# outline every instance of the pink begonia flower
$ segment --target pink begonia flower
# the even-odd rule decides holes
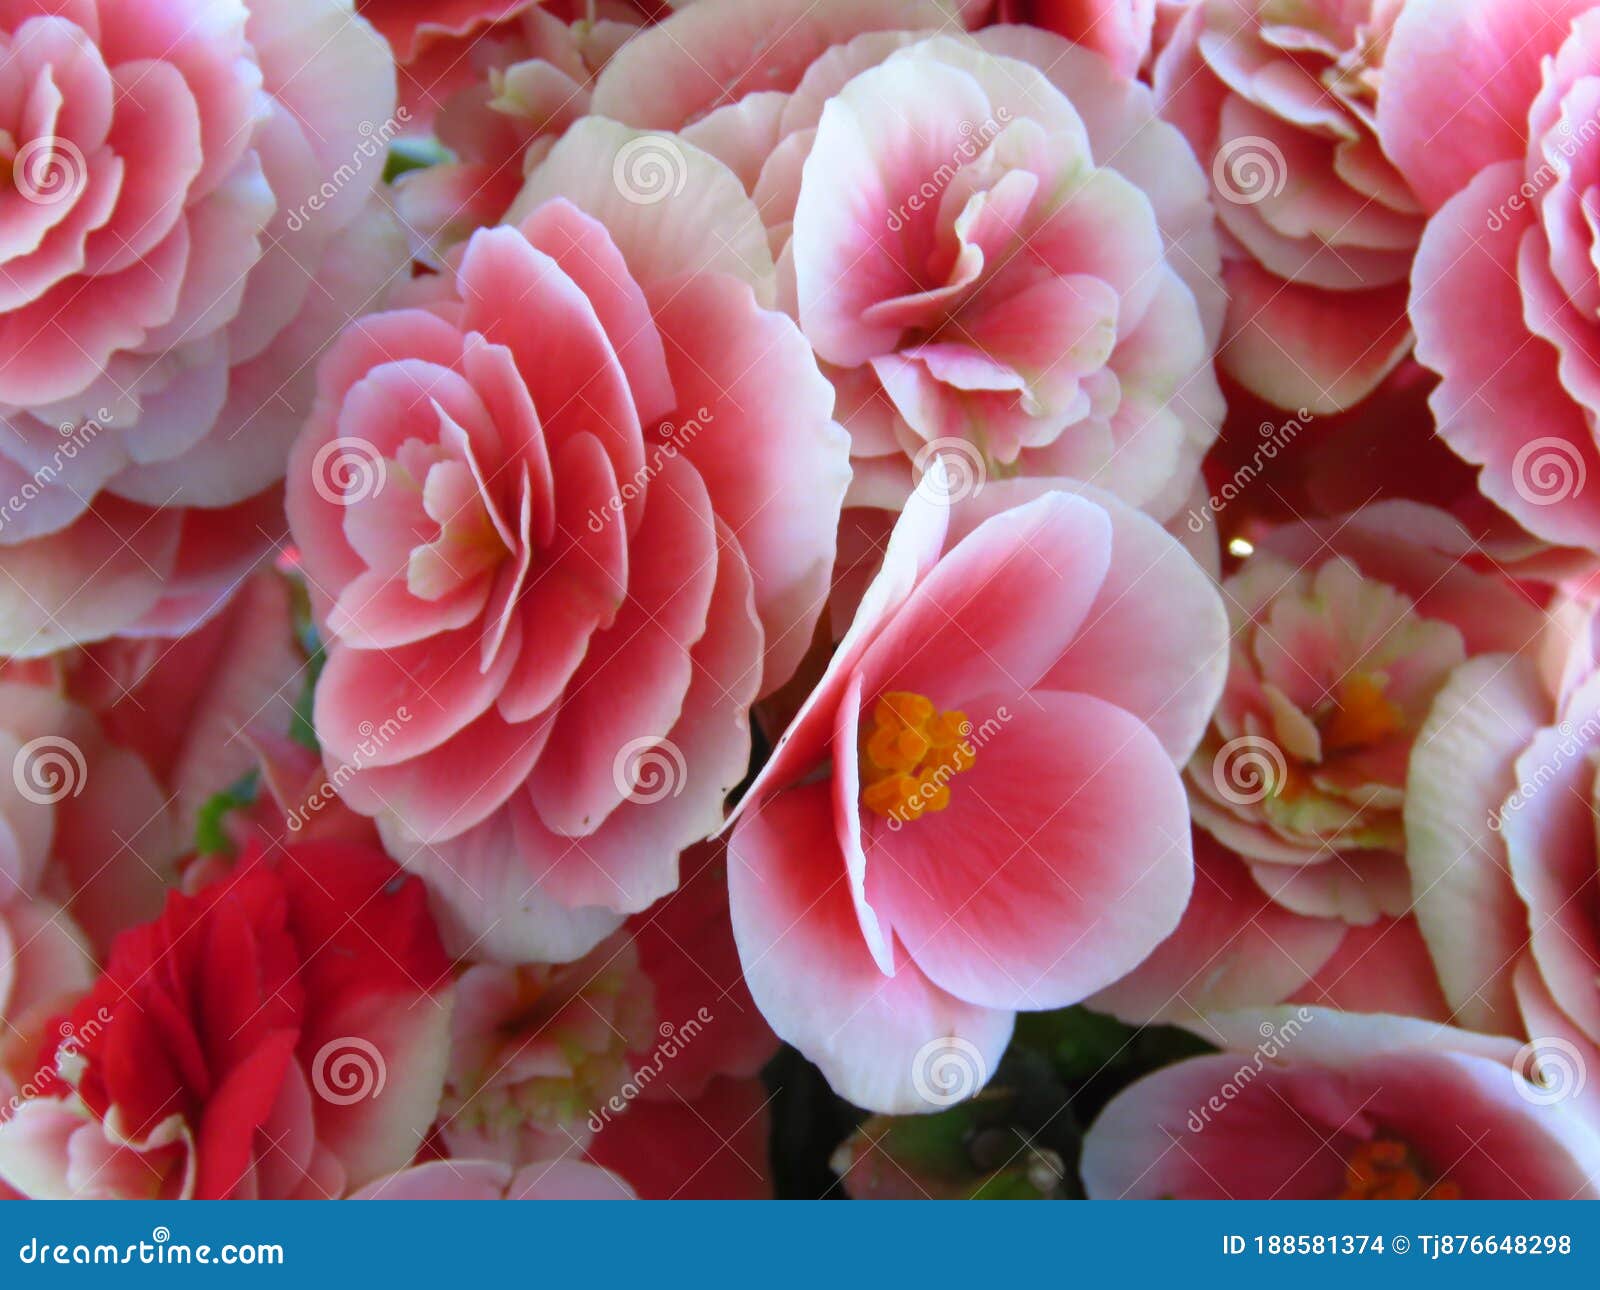
[[[1551,619],[1553,647],[1541,657],[1488,655],[1461,669],[1438,701],[1427,747],[1414,757],[1406,810],[1407,840],[1417,893],[1417,914],[1447,994],[1464,1025],[1530,1039],[1534,1056],[1580,1051],[1588,1064],[1600,1059],[1600,999],[1595,966],[1600,960],[1600,920],[1596,919],[1600,734],[1600,623],[1592,603],[1564,605]]]
[[[71,1030],[55,1030],[60,1014],[94,980],[96,952],[103,953],[117,932],[158,912],[179,846],[175,814],[155,776],[138,755],[112,741],[93,713],[61,695],[61,680],[51,664],[8,665],[0,682],[0,1126],[28,1099],[60,1095],[65,1089],[53,1064],[41,1061],[47,1030],[61,1043],[71,1039]],[[0,1181],[0,1199],[19,1195]]]
[[[374,198],[395,108],[394,68],[384,45],[344,0],[20,0],[0,18],[6,57],[0,76],[0,270],[0,652],[31,657],[119,633],[178,635],[208,616],[282,531],[280,482],[289,444],[309,408],[315,354],[406,261],[399,229]]]
[[[179,640],[120,637],[53,655],[45,663],[64,693],[93,713],[113,743],[138,755],[171,799],[179,836],[192,841],[199,811],[215,795],[258,766],[260,739],[288,736],[306,680],[306,659],[296,639],[289,583],[270,568],[252,575],[218,614]]]
[[[63,1086],[55,1066],[38,1060],[45,1045],[45,1028],[56,1024],[61,1011],[93,981],[95,968],[85,940],[66,912],[46,901],[14,897],[0,900],[0,1125],[4,1124],[29,1099],[60,1091]],[[0,1180],[0,1200],[21,1199],[23,1195]]]
[[[1405,914],[1412,903],[1402,820],[1409,758],[1437,698],[1457,666],[1484,653],[1512,653],[1537,644],[1544,621],[1535,599],[1480,558],[1464,528],[1445,513],[1405,501],[1377,503],[1347,517],[1285,524],[1260,535],[1253,553],[1223,585],[1234,627],[1227,688],[1188,774],[1196,821],[1244,859],[1262,890],[1294,912],[1364,925]]]
[[[1138,967],[1087,1002],[1132,1024],[1158,1022],[1198,1026],[1209,1014],[1295,1002],[1362,1013],[1386,1013],[1446,1022],[1451,1014],[1415,917],[1382,917],[1364,925],[1299,913],[1278,903],[1252,876],[1250,865],[1200,828],[1194,831],[1195,888],[1178,928]]]
[[[1514,1070],[1516,1043],[1408,1019],[1301,1008],[1216,1017],[1212,1034],[1231,1050],[1181,1062],[1144,1077],[1112,1100],[1086,1135],[1081,1173],[1090,1198],[1261,1199],[1574,1199],[1600,1196],[1600,1134],[1571,1106],[1549,1103],[1542,1090]]]
[[[525,178],[569,125],[590,111],[594,80],[612,54],[635,36],[642,22],[671,15],[669,4],[612,0],[597,7],[570,0],[467,0],[442,13],[393,0],[364,0],[362,10],[389,38],[401,62],[402,94],[415,123],[425,123],[450,154],[449,160],[407,172],[396,182],[396,204],[420,258],[431,263],[476,227],[499,222]],[[835,42],[863,31],[948,24],[952,16],[935,0],[882,0],[844,5],[830,1],[829,5],[742,7],[736,30],[750,43],[737,49],[725,37],[735,16],[727,3],[713,6],[686,30],[674,26],[670,46],[659,46],[628,73],[631,80],[663,54],[710,35],[733,78],[760,98],[792,86],[826,44],[817,44],[816,29]],[[677,174],[650,170],[655,161],[646,159],[634,174],[673,184]],[[717,130],[699,144],[721,156]],[[650,85],[676,93],[678,78],[664,86],[652,76]],[[694,112],[671,118],[670,124],[686,124]],[[615,107],[600,114],[625,120]],[[771,42],[768,27],[783,37]]]
[[[1397,23],[1389,52],[1396,97],[1379,111],[1385,144],[1434,213],[1418,253],[1410,303],[1419,359],[1444,378],[1431,401],[1442,439],[1479,470],[1480,490],[1533,534],[1557,544],[1600,550],[1600,453],[1595,431],[1600,409],[1600,287],[1597,283],[1594,185],[1600,154],[1596,73],[1600,71],[1600,12],[1591,0],[1414,0]]]
[[[685,852],[681,886],[572,964],[475,964],[458,981],[450,1063],[436,1136],[452,1157],[524,1163],[582,1152],[597,1135],[622,1120],[633,1126],[612,1138],[609,1150],[620,1154],[644,1132],[634,1121],[646,1103],[680,1106],[704,1098],[709,1086],[724,1076],[749,1079],[772,1057],[778,1043],[751,999],[743,979],[730,925],[725,847],[718,841]],[[642,1118],[652,1125],[663,1118],[648,1112]],[[762,1102],[739,1119],[754,1118]]]
[[[171,804],[154,775],[138,755],[112,742],[94,715],[49,686],[0,680],[0,908],[33,900],[52,919],[57,909],[71,915],[62,925],[74,935],[80,927],[90,945],[102,954],[117,932],[158,914],[181,845]]]
[[[642,127],[670,128],[729,163],[758,203],[779,267],[780,301],[794,314],[839,392],[839,418],[851,433],[855,474],[848,505],[897,511],[934,454],[955,455],[962,475],[1084,478],[1165,519],[1186,494],[1223,415],[1212,359],[1224,309],[1216,234],[1203,174],[1181,134],[1155,116],[1153,95],[1094,53],[1033,27],[989,27],[967,37],[937,4],[785,3],[781,20],[726,0],[699,1],[641,34],[612,56],[595,85],[592,109]],[[752,61],[744,31],[758,19],[790,28]]]
[[[585,1147],[594,1133],[589,1121],[594,1109],[621,1091],[631,1072],[627,1054],[655,1042],[655,1007],[649,979],[640,972],[636,948],[620,930],[601,942],[584,957],[567,964],[472,965],[459,977],[452,1029],[450,1064],[440,1108],[439,1138],[454,1158],[503,1160],[514,1165],[557,1157]]]
[[[518,224],[475,233],[448,273],[417,283],[411,307],[368,318],[346,331],[322,363],[318,405],[291,457],[287,508],[328,650],[314,715],[331,780],[351,807],[377,818],[390,851],[427,879],[452,950],[503,963],[571,961],[676,885],[679,851],[720,827],[724,800],[748,768],[750,703],[785,680],[807,648],[826,593],[848,467],[846,437],[832,419],[833,393],[792,321],[760,306],[772,293],[772,269],[754,210],[735,177],[707,154],[685,149],[690,181],[676,197],[639,205],[612,183],[610,160],[634,133],[592,117],[567,132],[519,199]],[[387,722],[390,734],[370,753],[360,743]]]
[[[1224,263],[1230,306],[1221,366],[1247,389],[1279,407],[1336,413],[1364,399],[1407,354],[1413,341],[1406,317],[1407,280],[1424,219],[1423,207],[1382,149],[1376,121],[1386,86],[1396,80],[1384,54],[1402,0],[1199,0],[1182,15],[1155,63],[1155,84],[1163,115],[1184,131],[1208,171],[1224,236]]]
[[[997,1064],[1018,1011],[1075,1004],[1136,966],[1177,924],[1190,893],[1192,862],[1180,767],[1200,737],[1225,672],[1225,618],[1214,585],[1166,532],[1109,495],[1052,491],[1038,481],[996,482],[952,512],[938,481],[912,495],[840,650],[741,804],[729,846],[732,923],[752,995],[779,1035],[819,1065],[837,1092],[862,1107],[896,1113],[935,1110],[949,1082],[973,1093]]]
[[[402,69],[402,84],[433,108],[422,112],[439,144],[449,150],[450,160],[406,172],[396,181],[395,206],[411,237],[413,253],[430,264],[478,227],[498,223],[520,190],[527,170],[543,158],[567,127],[588,112],[592,81],[611,53],[636,31],[639,14],[625,3],[601,6],[609,16],[593,22],[584,3],[519,5],[513,15],[484,29],[469,24],[464,35],[445,40],[431,23],[418,31],[433,34],[420,61]]]
[[[751,997],[743,972],[730,921],[726,840],[715,839],[686,851],[681,859],[682,880],[678,889],[649,909],[629,919],[626,928],[638,952],[642,971],[649,977],[655,1001],[656,1032],[648,1044],[629,1055],[635,1073],[650,1065],[654,1075],[641,1090],[641,1100],[674,1103],[703,1098],[711,1085],[723,1077],[742,1079],[756,1076],[777,1051],[779,1042]]]
[[[565,54],[574,44],[592,49],[616,47],[647,19],[671,11],[671,0],[356,0],[356,8],[389,42],[399,67],[400,101],[412,115],[411,127],[428,128],[462,91],[491,71],[533,59],[545,65],[530,73],[550,100],[563,89],[578,98],[580,115],[587,101],[583,79],[563,82],[571,68]],[[576,27],[557,57],[546,42],[550,34]]]
[[[40,1061],[39,1053],[47,1048],[46,1035],[52,1027],[59,1042],[70,1039],[72,1032],[59,1030],[59,1017],[92,982],[96,971],[87,940],[68,912],[50,900],[13,893],[0,895],[0,1125],[4,1124],[27,1099],[61,1092],[65,1087],[54,1065]],[[16,1199],[21,1195],[0,1181],[0,1199]]]
[[[351,1194],[354,1200],[634,1200],[632,1189],[612,1171],[579,1161],[560,1160],[546,1161],[519,1169],[496,1161],[439,1160],[416,1165],[376,1181]]]

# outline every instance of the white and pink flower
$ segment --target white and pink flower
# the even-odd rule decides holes
[[[1212,1036],[1222,1038],[1229,1051],[1190,1059],[1146,1076],[1113,1099],[1086,1135],[1082,1168],[1088,1194],[1095,1198],[1253,1199],[1572,1199],[1600,1195],[1600,1134],[1569,1105],[1547,1104],[1539,1089],[1512,1068],[1518,1047],[1512,1042],[1397,1017],[1359,1016],[1309,1008],[1214,1018]]]
[[[0,175],[0,500],[0,651],[30,657],[120,633],[179,635],[211,614],[282,532],[280,483],[289,445],[310,405],[313,362],[321,348],[405,263],[403,240],[372,194],[384,167],[380,139],[395,110],[394,70],[382,41],[339,0],[26,0],[0,17]]]
[[[1433,213],[1417,258],[1410,303],[1419,359],[1443,378],[1431,402],[1442,439],[1478,471],[1479,489],[1528,531],[1554,544],[1600,550],[1600,449],[1596,439],[1600,405],[1600,287],[1597,283],[1594,177],[1600,164],[1595,77],[1600,68],[1600,9],[1590,0],[1411,0],[1397,24],[1389,52],[1395,94],[1383,123],[1389,149]]]
[[[897,1113],[933,1110],[932,1071],[951,1058],[970,1068],[974,1089],[996,1067],[1018,1010],[1056,1008],[1079,1001],[1136,966],[1176,925],[1188,899],[1193,865],[1179,768],[1198,740],[1222,679],[1224,617],[1214,587],[1186,553],[1150,520],[1107,496],[1054,491],[1016,480],[955,511],[917,492],[902,515],[879,572],[829,668],[741,804],[729,845],[732,922],[751,992],[777,1033],[819,1065],[837,1091],[860,1106]]]
[[[1478,655],[1533,649],[1542,634],[1539,602],[1494,568],[1473,567],[1477,551],[1463,527],[1443,512],[1406,502],[1387,502],[1336,520],[1296,522],[1263,533],[1239,572],[1224,583],[1234,629],[1227,689],[1188,773],[1196,821],[1242,857],[1263,889],[1292,911],[1364,925],[1406,913],[1411,902],[1402,817],[1411,752],[1436,699],[1457,666]]]
[[[1187,491],[1224,411],[1211,364],[1223,309],[1215,228],[1201,169],[1177,130],[1157,119],[1150,91],[1094,52],[1037,28],[1001,25],[966,35],[938,5],[824,2],[782,6],[790,28],[751,63],[743,30],[758,14],[732,0],[700,0],[626,44],[607,64],[594,88],[593,109],[636,125],[669,130],[722,158],[744,180],[760,210],[778,264],[780,293],[839,391],[839,418],[852,435],[852,506],[897,511],[935,453],[955,453],[969,474],[1065,476],[1087,480],[1165,519]]]
[[[1412,338],[1406,315],[1407,281],[1426,213],[1386,151],[1384,96],[1388,84],[1405,75],[1387,67],[1386,52],[1403,0],[1198,0],[1181,14],[1155,65],[1155,85],[1163,116],[1183,130],[1207,170],[1224,236],[1224,272],[1230,303],[1221,367],[1253,393],[1280,407],[1332,414],[1365,399],[1410,351]]]
[[[677,199],[641,207],[613,187],[608,159],[632,136],[620,126],[592,118],[568,131],[521,195],[516,224],[475,233],[446,274],[418,282],[408,308],[369,317],[345,332],[322,364],[318,405],[290,461],[288,510],[329,654],[316,694],[315,722],[332,778],[350,806],[377,819],[392,853],[429,880],[450,944],[481,958],[511,962],[572,960],[677,884],[678,853],[721,825],[724,799],[748,767],[750,703],[786,680],[805,651],[825,598],[848,467],[845,437],[832,419],[833,395],[794,324],[761,306],[772,285],[753,209],[734,176],[705,153],[690,157],[695,182]],[[364,736],[404,708],[410,714],[372,756],[356,755]]]

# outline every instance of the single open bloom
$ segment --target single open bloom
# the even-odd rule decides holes
[[[1538,1088],[1513,1069],[1516,1043],[1396,1017],[1364,1016],[1304,1008],[1217,1017],[1208,1035],[1231,1051],[1187,1060],[1147,1075],[1113,1099],[1086,1135],[1081,1173],[1091,1198],[1260,1199],[1575,1199],[1600,1195],[1600,1135],[1571,1105],[1546,1104]]]
[[[453,1018],[450,1067],[440,1108],[440,1138],[454,1157],[502,1160],[513,1166],[581,1151],[593,1134],[589,1119],[606,1100],[620,1093],[630,1074],[629,1052],[653,1043],[655,1006],[649,979],[640,972],[637,953],[622,931],[600,942],[588,955],[569,964],[474,964],[461,975]]]
[[[445,274],[419,283],[409,308],[368,318],[345,333],[322,364],[320,401],[291,459],[288,509],[328,651],[313,714],[331,778],[351,807],[377,818],[391,852],[429,881],[452,948],[507,963],[574,959],[677,884],[677,854],[721,825],[724,799],[748,768],[750,703],[788,678],[808,644],[826,591],[847,467],[845,437],[832,420],[832,392],[793,323],[757,303],[772,287],[753,211],[734,177],[704,153],[691,156],[693,180],[677,198],[642,207],[626,200],[595,160],[624,146],[631,132],[591,117],[571,129],[540,169],[536,182],[569,196],[548,198],[531,183],[516,225],[478,231]],[[374,729],[388,731],[376,750],[363,743]]]
[[[839,419],[851,433],[855,474],[848,505],[895,513],[939,450],[956,451],[969,475],[1083,478],[1165,519],[1187,491],[1224,412],[1211,363],[1223,310],[1215,227],[1201,171],[1181,134],[1156,117],[1151,92],[1090,51],[1035,28],[1006,26],[960,36],[940,7],[833,0],[788,6],[784,39],[738,48],[739,33],[762,14],[732,0],[701,0],[629,42],[609,61],[595,85],[593,109],[639,125],[670,128],[724,160],[744,180],[761,212],[778,266],[781,304],[795,316],[839,392]]]
[[[589,1157],[611,1167],[644,1194],[732,1198],[771,1190],[764,1166],[767,1097],[756,1076],[778,1045],[743,981],[729,918],[725,847],[716,841],[689,850],[680,887],[571,964],[470,965],[458,979],[450,1064],[435,1139],[455,1159],[499,1160],[516,1166],[540,1160]]]
[[[1224,617],[1213,585],[1182,549],[1152,521],[1106,496],[1049,491],[1030,480],[995,485],[954,513],[919,490],[900,517],[880,571],[828,670],[741,804],[729,845],[732,922],[751,992],[776,1031],[820,1066],[837,1091],[860,1106],[894,1112],[933,1110],[958,1067],[961,1091],[976,1092],[1000,1058],[1018,1009],[1057,1008],[1078,1001],[1136,965],[1179,920],[1192,877],[1187,812],[1177,767],[1194,747],[1222,680]]]
[[[1474,568],[1475,548],[1463,527],[1443,512],[1396,500],[1335,520],[1291,523],[1260,534],[1254,552],[1225,584],[1235,627],[1227,689],[1188,774],[1197,822],[1248,862],[1255,880],[1279,903],[1298,912],[1362,925],[1407,912],[1411,903],[1402,818],[1410,756],[1437,697],[1456,666],[1481,653],[1518,651],[1537,644],[1543,620],[1536,602],[1496,569]]]

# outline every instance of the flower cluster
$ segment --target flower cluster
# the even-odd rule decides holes
[[[0,12],[0,1197],[173,1199],[908,1196],[1438,1199],[1600,1195],[1600,0],[12,0]]]

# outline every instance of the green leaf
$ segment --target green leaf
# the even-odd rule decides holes
[[[1137,1031],[1112,1017],[1078,1006],[1057,1011],[1019,1014],[1014,1042],[1039,1051],[1048,1057],[1060,1078],[1073,1083],[1091,1078],[1106,1068],[1122,1064],[1131,1059],[1131,1046]]]
[[[1013,1043],[1045,1054],[1062,1080],[1075,1085],[1115,1072],[1128,1079],[1131,1072],[1148,1070],[1215,1049],[1188,1031],[1172,1026],[1134,1027],[1081,1006],[1050,1012],[1019,1014]]]
[[[449,152],[433,138],[400,138],[392,143],[386,160],[384,179],[385,183],[392,183],[400,176],[411,171],[423,169],[449,161],[451,157]]]
[[[198,855],[221,854],[231,856],[235,851],[226,831],[225,818],[232,811],[253,806],[259,789],[259,771],[252,770],[227,788],[214,795],[203,804],[197,815],[195,849]]]

